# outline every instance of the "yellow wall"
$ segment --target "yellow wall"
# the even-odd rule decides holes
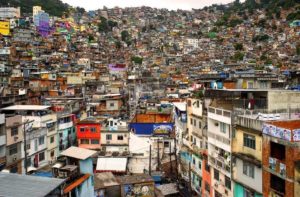
[[[9,35],[10,33],[10,25],[9,21],[0,21],[0,34],[5,35]]]
[[[244,131],[240,128],[237,128],[236,131],[235,138],[233,138],[232,143],[232,151],[236,153],[241,153],[248,154],[253,156],[257,159],[261,161],[262,159],[262,137],[256,134],[249,132]],[[256,140],[256,147],[255,151],[254,149],[243,146],[243,133],[249,134],[250,135],[254,135]]]

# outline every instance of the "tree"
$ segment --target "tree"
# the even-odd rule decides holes
[[[234,44],[234,46],[235,50],[239,50],[237,51],[243,50],[243,44],[241,43],[238,43]]]
[[[138,56],[134,56],[131,58],[131,62],[132,61],[136,64],[142,64],[143,60],[143,58]]]
[[[243,60],[244,56],[244,53],[243,53],[239,51],[237,52],[236,52],[232,58],[232,59],[236,61],[240,61]]]
[[[121,48],[121,42],[119,40],[115,42],[116,48],[119,49]]]
[[[299,43],[296,47],[296,54],[299,55],[300,55],[300,45]]]
[[[126,42],[127,41],[129,40],[130,36],[128,32],[128,31],[125,30],[121,32],[121,37],[122,41]]]
[[[89,42],[93,41],[94,39],[93,35],[89,35],[88,38]]]

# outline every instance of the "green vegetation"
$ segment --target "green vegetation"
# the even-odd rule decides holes
[[[136,64],[142,64],[143,60],[143,58],[138,56],[134,56],[131,58],[131,62],[132,61]]]
[[[300,20],[300,10],[296,11],[298,12],[293,12],[288,15],[286,19],[287,20],[289,21]]]
[[[0,5],[1,7],[11,5],[9,6],[17,7],[21,7],[21,13],[32,13],[32,7],[35,6],[42,6],[43,11],[44,10],[51,15],[61,17],[64,13],[68,13],[68,11],[69,5],[64,3],[60,0],[1,0],[0,3]]]
[[[263,35],[257,35],[253,37],[252,42],[257,42],[257,41],[261,42],[266,41],[269,39],[269,36],[265,34]]]
[[[99,32],[105,32],[112,31],[112,28],[118,26],[118,23],[114,21],[110,20],[108,20],[104,17],[101,16],[100,18],[101,22],[98,24],[98,28]]]
[[[243,44],[241,43],[238,43],[234,44],[235,51],[236,50],[243,50]]]
[[[296,54],[299,55],[300,55],[300,45],[299,43],[296,47]]]
[[[232,55],[232,59],[236,61],[242,61],[244,57],[244,53],[243,53],[239,51],[235,53],[233,57]]]

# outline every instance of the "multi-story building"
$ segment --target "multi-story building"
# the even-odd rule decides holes
[[[15,115],[17,116],[7,117],[5,123],[6,127],[6,165],[5,169],[13,173],[18,173],[20,174],[24,172],[23,167],[24,167],[23,160],[24,159],[23,134],[24,130],[22,122],[22,116],[20,115]]]
[[[233,127],[232,142],[232,178],[234,182],[234,196],[262,196],[262,184],[263,186],[262,177],[262,134],[261,129],[263,124],[263,120],[257,119],[257,115],[239,115],[236,119],[236,124],[234,129]]]
[[[6,134],[5,130],[6,132],[5,125],[5,116],[4,114],[0,114],[0,171],[4,168],[6,161]]]
[[[101,122],[96,120],[97,119],[90,118],[88,118],[79,122],[78,122],[76,126],[77,134],[78,147],[90,149],[100,150],[101,144]]]
[[[108,123],[101,128],[101,149],[106,152],[118,152],[122,153],[124,152],[128,152],[129,150],[128,145],[129,147],[129,131],[126,122],[111,118],[107,120]]]
[[[68,148],[77,143],[76,140],[75,123],[74,125],[75,119],[74,115],[68,112],[57,112],[57,117],[58,141],[59,153],[64,150]]]
[[[20,9],[20,7],[15,8],[13,7],[1,7],[0,10],[0,17],[1,19],[10,18],[19,18],[21,14]]]
[[[263,196],[271,196],[282,197],[286,196],[293,197],[299,196],[300,188],[299,184],[300,174],[300,152],[299,148],[300,138],[300,123],[299,119],[295,120],[274,121],[270,121],[263,125],[262,131],[263,135],[262,146],[262,152],[263,156],[262,165],[263,174],[262,178],[263,186]]]

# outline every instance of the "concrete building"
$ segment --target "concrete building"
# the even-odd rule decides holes
[[[299,196],[300,189],[298,181],[300,177],[300,153],[299,149],[300,137],[300,120],[292,120],[290,121],[270,121],[263,125],[262,131],[263,135],[262,147],[263,161],[262,159],[263,170],[263,174],[262,178],[263,184],[263,196],[281,196],[279,197],[287,196],[292,197]]]
[[[15,8],[13,7],[0,7],[0,18],[3,19],[15,18],[19,18],[21,16],[20,7]]]

